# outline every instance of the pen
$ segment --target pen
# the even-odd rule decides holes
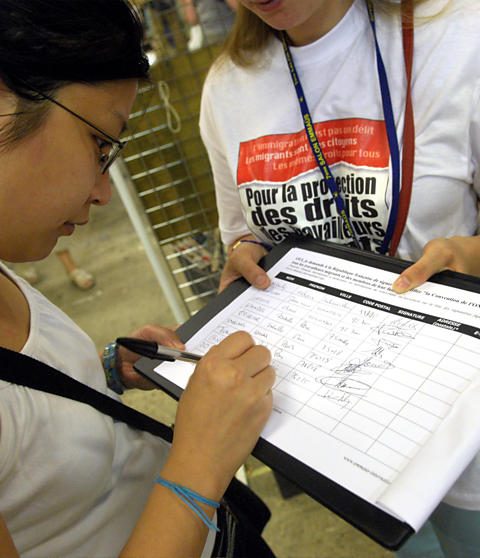
[[[122,346],[131,351],[143,356],[153,359],[157,359],[172,362],[178,360],[197,363],[203,356],[160,345],[156,342],[132,338],[121,337],[116,340],[117,344]]]

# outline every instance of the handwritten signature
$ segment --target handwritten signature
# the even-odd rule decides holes
[[[360,379],[359,376],[369,376],[372,374],[371,370],[380,369],[385,370],[394,367],[391,363],[386,361],[382,362],[376,362],[371,356],[363,360],[356,358],[345,364],[337,368],[331,370],[335,373],[330,376],[316,378],[316,381],[329,389],[362,396],[371,388],[370,384]]]
[[[397,319],[387,324],[383,324],[376,326],[372,327],[372,330],[377,332],[379,334],[387,335],[413,339],[417,330],[417,325],[413,322],[401,319]]]

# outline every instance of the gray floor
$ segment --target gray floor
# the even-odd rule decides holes
[[[88,226],[76,233],[67,243],[78,265],[91,271],[96,277],[96,285],[91,291],[81,292],[72,285],[54,253],[36,266],[42,278],[36,287],[62,309],[91,336],[99,350],[118,336],[125,335],[144,324],[154,322],[167,326],[175,325],[175,321],[143,250],[115,190],[111,204],[106,208],[93,208],[91,221]],[[265,531],[265,538],[279,558],[391,558],[393,555],[347,524],[305,494],[298,494],[286,499],[282,497],[277,481],[270,470],[252,457],[246,465],[249,484],[268,504],[272,512],[272,518]],[[166,395],[158,391],[150,392],[131,391],[124,398],[126,403],[160,420],[173,422],[176,404]]]

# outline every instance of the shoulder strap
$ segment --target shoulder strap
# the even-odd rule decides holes
[[[28,356],[0,347],[0,379],[12,383],[53,394],[87,404],[101,412],[140,430],[144,430],[169,442],[173,440],[173,432],[170,427],[147,416],[74,379],[52,367]]]
[[[404,229],[409,209],[413,179],[414,158],[415,150],[415,131],[413,110],[411,94],[411,85],[413,58],[414,42],[414,28],[413,5],[412,0],[402,0],[402,20],[403,44],[407,82],[404,128],[402,168],[402,184],[397,221],[393,236],[390,244],[389,255],[394,257]]]

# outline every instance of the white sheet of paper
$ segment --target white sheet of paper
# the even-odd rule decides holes
[[[268,271],[273,284],[265,291],[250,287],[210,321],[187,342],[187,350],[204,354],[228,335],[239,330],[248,331],[258,344],[266,345],[271,351],[277,378],[274,390],[274,411],[262,434],[263,438],[367,501],[385,510],[418,530],[480,448],[480,329],[480,297],[474,293],[429,282],[412,292],[399,296],[390,289],[397,274],[294,247]],[[156,372],[184,389],[194,368],[193,364],[177,362],[158,365]]]

